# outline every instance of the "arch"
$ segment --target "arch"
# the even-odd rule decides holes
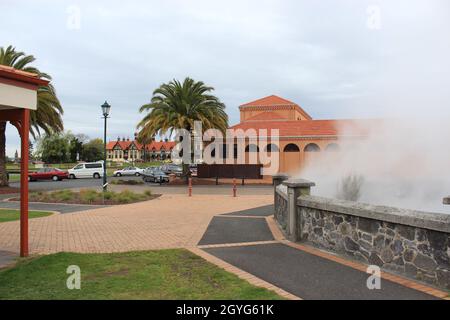
[[[257,145],[253,144],[249,144],[249,146],[248,144],[245,150],[246,153],[251,152],[259,152],[259,147]]]
[[[340,146],[336,143],[331,143],[326,146],[325,151],[332,152],[339,152],[340,150]]]
[[[314,143],[309,143],[311,144],[306,145],[304,149],[305,152],[319,152],[321,151],[319,146],[318,145]]]
[[[291,143],[291,144],[286,145],[284,149],[284,152],[300,152],[300,151],[299,147],[295,144]]]
[[[271,143],[273,144],[268,144],[265,148],[265,152],[279,152],[279,148],[278,145]]]

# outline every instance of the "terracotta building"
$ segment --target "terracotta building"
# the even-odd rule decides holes
[[[129,161],[158,160],[163,160],[170,159],[172,150],[176,144],[175,142],[167,141],[153,141],[149,144],[145,146],[145,159],[144,156],[144,146],[136,141],[119,137],[117,141],[110,141],[107,145],[107,159],[111,161],[118,161],[116,162]]]
[[[282,172],[289,173],[297,171],[308,162],[332,152],[340,152],[342,143],[355,138],[359,139],[365,135],[363,122],[368,120],[313,120],[311,116],[297,104],[277,96],[273,95],[240,106],[240,123],[230,128],[233,129],[254,130],[266,129],[270,136],[270,130],[275,129],[279,129],[279,143],[275,146],[269,141],[265,147],[265,151],[279,151],[279,167],[278,172]],[[247,141],[246,146],[246,160],[249,152],[259,152],[259,147]],[[357,135],[352,137],[343,137],[342,128],[354,128],[353,132],[357,132]],[[269,137],[263,137],[259,136],[258,139],[264,138],[269,140]]]

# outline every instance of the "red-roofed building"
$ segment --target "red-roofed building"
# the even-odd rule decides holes
[[[144,155],[144,146],[136,141],[119,137],[118,140],[109,142],[106,147],[108,160],[120,162],[127,161],[158,160],[163,160],[170,159],[172,150],[176,144],[175,142],[167,141],[153,141],[149,144],[145,146],[145,158]]]
[[[266,130],[269,137],[274,130],[278,130],[279,146],[273,146],[268,140],[266,149],[279,150],[279,171],[288,173],[297,172],[309,161],[313,161],[324,152],[340,151],[342,139],[350,130],[352,137],[345,138],[359,138],[367,135],[367,124],[374,120],[315,120],[297,104],[278,96],[272,95],[240,106],[240,123],[230,128],[246,130],[252,129],[256,130],[260,138],[271,139],[267,137],[261,137],[261,130]],[[246,161],[249,161],[248,153],[257,151],[261,148],[251,145],[247,140],[246,145]]]

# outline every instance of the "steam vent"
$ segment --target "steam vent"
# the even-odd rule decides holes
[[[445,198],[443,200],[444,205],[450,205],[450,196],[449,196]]]

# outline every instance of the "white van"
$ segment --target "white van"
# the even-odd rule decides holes
[[[83,178],[92,178],[99,179],[104,176],[103,175],[104,168],[103,167],[103,162],[96,162],[92,163],[85,163],[79,164],[72,168],[73,169],[68,170],[69,176],[70,179]]]

